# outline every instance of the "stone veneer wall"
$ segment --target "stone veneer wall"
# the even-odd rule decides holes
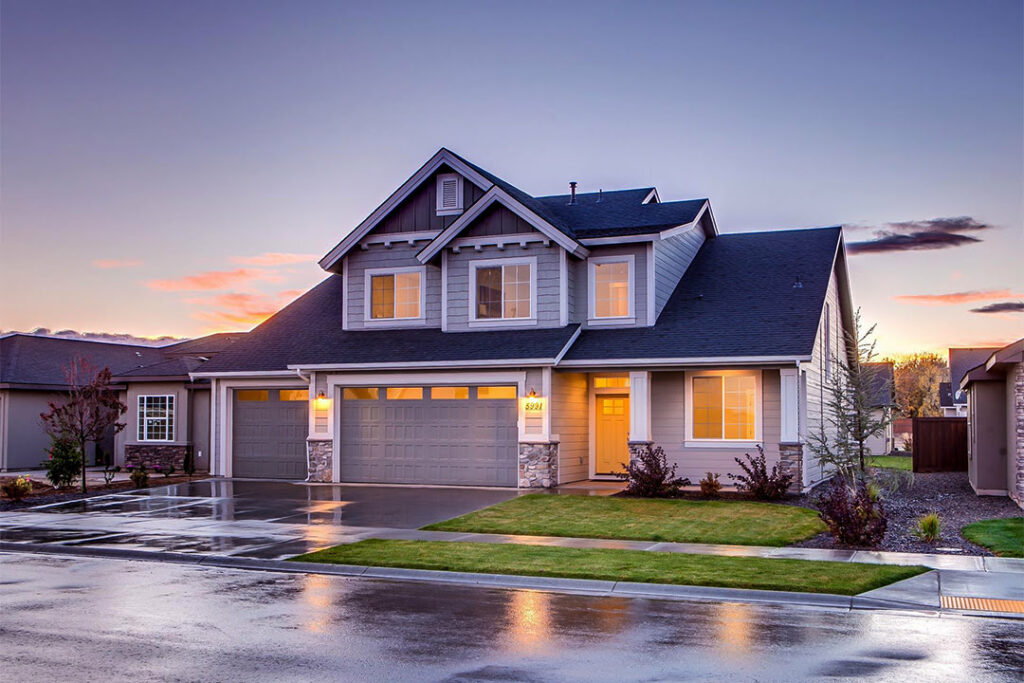
[[[519,472],[519,488],[551,488],[558,485],[558,461],[559,445],[557,441],[548,443],[519,443],[519,449],[518,468]]]
[[[1024,508],[1024,363],[1018,363],[1008,375],[1006,381],[1012,383],[1013,389],[1013,414],[1015,421],[1012,434],[1014,443],[1010,444],[1009,457],[1014,458],[1014,481],[1008,483],[1010,495]]]
[[[307,452],[308,472],[307,481],[314,482],[331,482],[333,473],[332,463],[333,457],[333,440],[307,440]]]
[[[779,443],[779,468],[785,474],[789,474],[793,476],[792,480],[789,487],[789,492],[800,492],[803,487],[802,473],[803,447],[802,443]]]
[[[125,448],[125,463],[127,467],[136,467],[141,464],[147,469],[153,471],[158,465],[164,470],[170,466],[179,472],[183,471],[185,458],[189,447],[185,445],[127,444]]]
[[[653,450],[653,441],[629,441],[627,444],[628,446],[630,462]]]

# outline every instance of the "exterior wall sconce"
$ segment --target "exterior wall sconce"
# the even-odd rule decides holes
[[[528,394],[523,399],[523,408],[525,412],[541,412],[544,408],[544,398],[538,397],[535,389],[531,388]]]
[[[318,392],[314,401],[314,406],[316,410],[325,410],[329,409],[331,401],[322,390]]]

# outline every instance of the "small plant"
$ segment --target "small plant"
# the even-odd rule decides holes
[[[699,483],[702,496],[712,498],[718,498],[722,484],[721,484],[718,473],[707,472],[704,478]]]
[[[848,546],[873,547],[882,541],[887,527],[887,521],[881,498],[873,495],[863,481],[857,480],[849,482],[842,477],[837,476],[830,481],[816,501],[820,517],[838,543]]]
[[[769,474],[767,469],[766,458],[763,448],[757,445],[758,455],[745,454],[747,463],[738,458],[733,458],[746,474],[736,475],[729,473],[729,478],[737,481],[737,488],[750,494],[758,500],[772,500],[784,497],[794,476],[779,471],[779,464],[775,464]]]
[[[130,472],[130,478],[135,488],[146,488],[149,484],[149,475],[144,465],[140,463],[137,467],[128,468]]]
[[[928,543],[933,543],[939,539],[940,533],[940,517],[935,513],[930,513],[923,516],[918,519],[912,533],[921,540]]]
[[[20,476],[16,478],[8,480],[0,484],[0,489],[5,497],[12,501],[17,502],[22,500],[32,492],[32,483],[29,476]]]
[[[104,482],[108,485],[112,483],[117,473],[121,472],[121,466],[115,466],[111,467],[109,464],[104,466],[103,473]]]
[[[622,463],[625,473],[619,476],[627,481],[626,494],[644,497],[666,497],[676,494],[682,486],[690,485],[690,480],[676,476],[677,465],[669,466],[663,449],[659,446],[651,449],[645,449],[639,456],[628,463]]]
[[[176,472],[176,468],[172,465],[167,465],[169,466],[164,467],[161,471],[165,478],[169,477]]]
[[[82,470],[82,455],[78,445],[69,440],[60,438],[53,438],[48,452],[50,457],[42,463],[47,472],[46,476],[54,488],[61,489],[71,487],[79,477]]]

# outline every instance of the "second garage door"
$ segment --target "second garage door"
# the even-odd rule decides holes
[[[355,387],[343,389],[340,411],[341,481],[358,482],[452,485],[517,486],[518,440],[516,392],[515,386]]]
[[[302,480],[307,477],[306,438],[308,431],[308,388],[279,388],[270,387],[235,390],[232,409],[232,456],[233,460],[232,477],[242,477]]]

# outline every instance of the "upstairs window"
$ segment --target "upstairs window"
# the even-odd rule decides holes
[[[436,184],[436,212],[439,216],[460,214],[463,210],[463,180],[461,176],[455,173],[438,174]]]
[[[375,271],[367,271],[368,285],[368,320],[399,320],[418,319],[422,317],[422,297],[423,269],[415,268],[410,270],[385,272]]]
[[[175,400],[174,395],[139,395],[138,400],[138,441],[172,441],[174,433],[174,422]]]
[[[631,275],[633,259],[629,257],[604,257],[590,260],[591,319],[621,319],[631,317],[632,309]]]
[[[509,259],[510,263],[477,262],[472,265],[475,298],[473,319],[478,320],[498,320],[533,319],[533,262]]]

